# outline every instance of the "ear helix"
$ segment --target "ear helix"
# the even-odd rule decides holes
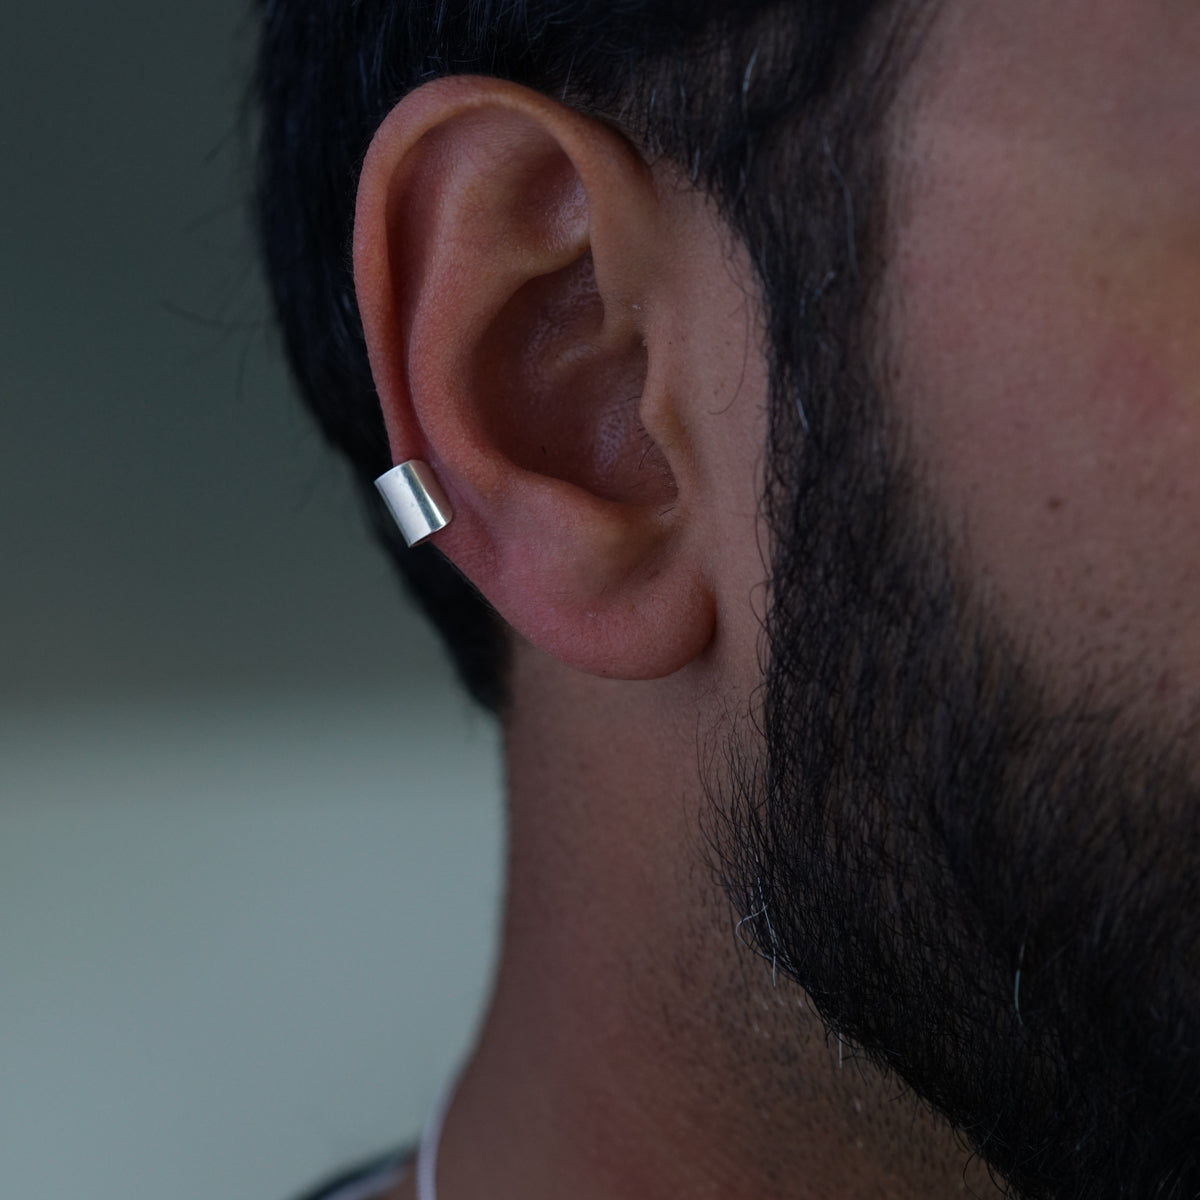
[[[453,509],[431,468],[427,463],[413,459],[400,464],[377,479],[375,484],[410,548],[420,544],[448,525],[453,516]]]

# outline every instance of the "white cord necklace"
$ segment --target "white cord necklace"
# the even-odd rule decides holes
[[[424,1127],[418,1151],[416,1167],[418,1200],[437,1200],[436,1181],[437,1159],[444,1122],[455,1093],[457,1080],[452,1078],[445,1086]]]

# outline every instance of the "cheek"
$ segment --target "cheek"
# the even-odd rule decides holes
[[[972,579],[1060,677],[1200,694],[1200,373],[1190,356],[1200,270],[1134,231],[1081,205],[1044,203],[1036,188],[1012,195],[1011,176],[940,205],[936,192],[913,210],[893,262],[890,296],[897,372],[892,391]]]

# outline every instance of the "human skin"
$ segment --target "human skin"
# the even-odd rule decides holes
[[[969,1160],[952,1135],[871,1067],[840,1062],[798,990],[741,950],[715,882],[701,863],[706,735],[752,708],[758,682],[764,565],[757,499],[765,433],[766,379],[751,277],[709,208],[661,169],[643,174],[590,123],[489,81],[462,80],[406,100],[367,159],[356,246],[360,302],[396,457],[430,456],[460,511],[437,542],[518,629],[507,743],[512,814],[509,905],[495,999],[447,1122],[438,1174],[441,1200],[490,1198],[961,1196]],[[884,296],[895,374],[885,380],[970,577],[1064,695],[1090,684],[1183,723],[1200,689],[1200,646],[1190,598],[1196,578],[1200,369],[1200,13],[1187,3],[1011,1],[1002,6],[947,3],[898,107],[894,133],[895,227]],[[581,184],[601,328],[564,318],[562,297],[513,307],[514,285],[486,273],[477,254],[441,265],[493,300],[480,317],[400,279],[390,245],[417,226],[403,199],[421,185],[420,141],[429,127],[463,139],[462,105],[486,114],[466,148],[486,181],[501,170],[485,149],[502,143],[511,159],[545,136],[562,146]],[[554,488],[568,476],[592,495],[606,493],[574,448],[548,484],[510,470],[516,452],[470,367],[486,345],[488,377],[534,372],[529,389],[553,404],[579,394],[526,348],[547,328],[561,341],[552,363],[587,362],[598,411],[628,385],[635,340],[647,347],[641,418],[674,478],[671,506],[633,517]],[[512,208],[470,179],[463,219],[511,240]],[[420,213],[452,214],[455,198],[440,192]],[[536,557],[553,511],[552,557]],[[503,331],[463,345],[462,327]]]
[[[969,570],[1059,687],[1077,690],[1089,682],[1170,721],[1190,721],[1200,686],[1200,538],[1200,70],[1200,11],[1194,4],[1116,0],[1040,4],[1033,0],[1008,0],[1002,5],[949,4],[924,54],[898,172],[902,199],[888,291],[898,374],[892,385]]]

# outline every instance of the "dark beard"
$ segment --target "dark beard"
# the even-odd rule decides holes
[[[732,744],[735,769],[719,846],[731,896],[762,954],[806,988],[829,1028],[904,1081],[950,1120],[1021,1197],[1183,1197],[1200,1196],[1200,788],[1175,739],[1132,716],[1132,706],[1100,705],[1093,692],[1054,703],[1030,662],[953,568],[954,554],[894,437],[886,435],[873,390],[861,384],[819,433],[806,438],[791,413],[776,414],[768,511],[775,541],[763,752]]]

